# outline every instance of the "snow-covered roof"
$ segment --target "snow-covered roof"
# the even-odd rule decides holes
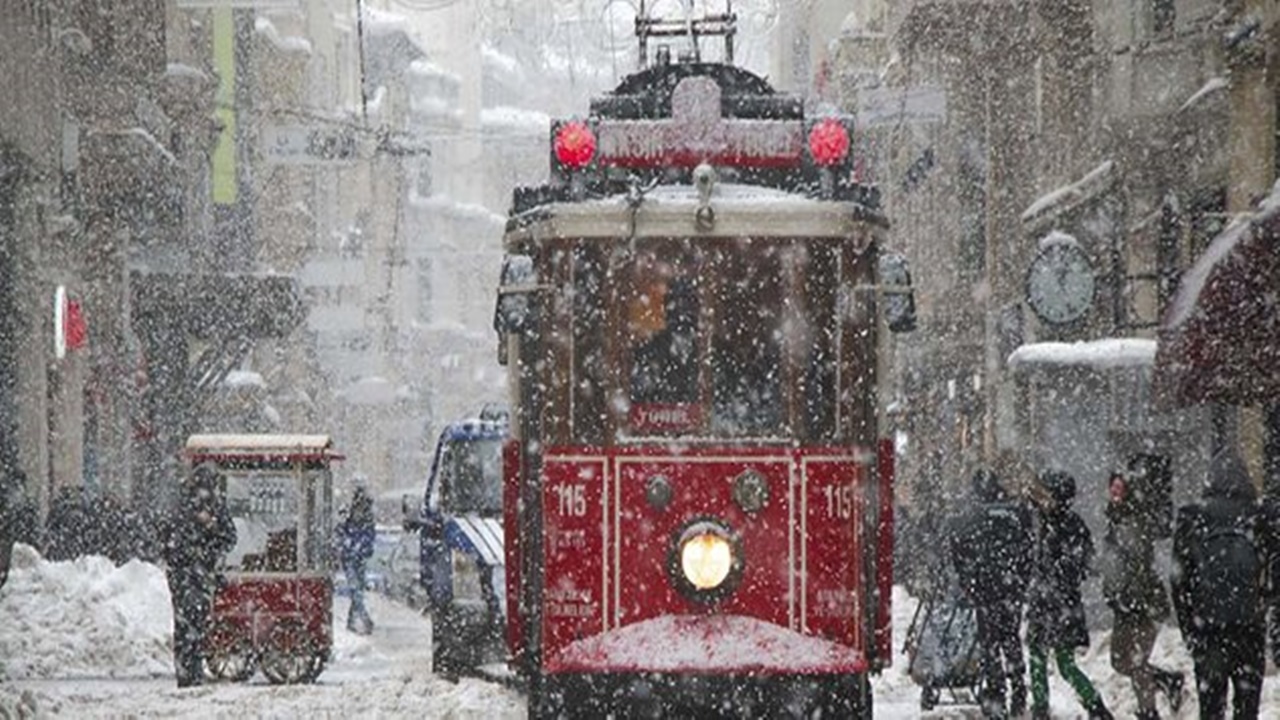
[[[181,63],[175,63],[171,62],[166,65],[165,75],[168,77],[184,77],[202,80],[208,80],[209,76],[203,71],[193,66]]]
[[[1071,235],[1057,230],[1053,230],[1040,240],[1038,244],[1039,249],[1044,250],[1056,245],[1061,245],[1078,247],[1079,243],[1077,239]]]
[[[223,385],[232,388],[248,387],[267,388],[265,380],[261,374],[253,371],[239,370],[231,370],[226,376],[223,381]]]
[[[383,35],[398,31],[407,31],[409,26],[407,17],[397,13],[362,4],[363,14],[364,31],[371,35]]]
[[[485,43],[481,47],[481,59],[485,65],[516,78],[524,78],[523,70],[518,60],[512,56],[505,53],[489,44]]]
[[[488,128],[516,129],[531,134],[549,135],[551,123],[551,117],[543,112],[508,106],[481,109],[479,118],[482,126]]]
[[[312,50],[311,42],[305,38],[297,36],[283,36],[270,19],[259,15],[255,20],[254,28],[255,32],[267,39],[273,46],[284,52],[292,52],[304,54],[310,54]]]
[[[1113,161],[1106,160],[1077,181],[1057,188],[1041,196],[1025,209],[1021,216],[1022,222],[1030,222],[1044,215],[1072,207],[1095,197],[1110,186],[1114,167]]]
[[[1156,350],[1156,340],[1141,338],[1109,338],[1097,340],[1070,343],[1054,342],[1023,344],[1010,355],[1006,363],[1011,370],[1027,369],[1037,366],[1082,367],[1098,370],[1132,367],[1149,367],[1153,364]]]
[[[411,75],[425,78],[432,77],[442,78],[456,84],[460,84],[461,81],[458,75],[449,71],[441,66],[423,58],[418,58],[410,63],[406,71]]]

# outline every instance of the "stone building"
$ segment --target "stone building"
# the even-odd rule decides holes
[[[891,245],[911,259],[922,327],[896,341],[897,390],[913,448],[902,462],[905,483],[958,489],[974,466],[1013,452],[1033,465],[1064,464],[1090,486],[1137,448],[1176,452],[1198,459],[1223,442],[1221,428],[1230,427],[1259,471],[1265,409],[1166,408],[1150,393],[1157,332],[1182,276],[1229,220],[1269,187],[1275,143],[1254,147],[1240,138],[1265,138],[1274,126],[1274,88],[1242,58],[1265,68],[1275,55],[1267,5],[1199,0],[1150,0],[1011,3],[919,1],[887,4],[868,3],[809,42],[826,49],[827,97],[858,117],[869,176],[881,187],[893,225]],[[1041,319],[1027,301],[1028,272],[1049,237],[1069,236],[1088,258],[1094,289],[1086,313],[1064,324]],[[1081,364],[1043,342],[1132,341],[1142,350],[1118,364]],[[1072,416],[1092,415],[1093,434],[1073,443],[1052,443]],[[1070,408],[1062,389],[1088,388],[1089,400]],[[1043,361],[1009,363],[1016,350],[1029,346]],[[1190,463],[1182,474],[1192,479],[1200,466]],[[1255,112],[1238,110],[1251,97]]]

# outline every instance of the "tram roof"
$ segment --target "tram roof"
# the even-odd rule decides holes
[[[817,199],[766,187],[721,183],[712,190],[709,204],[715,214],[715,224],[709,231],[699,228],[696,214],[702,202],[696,189],[689,185],[660,185],[648,191],[634,211],[634,237],[719,237],[840,238],[858,234],[868,226],[887,227],[887,222],[880,212],[858,202]],[[625,195],[570,202],[550,202],[509,218],[507,225],[507,242],[537,241],[556,237],[607,238],[632,236],[632,207]]]

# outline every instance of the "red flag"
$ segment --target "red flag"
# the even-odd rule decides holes
[[[87,326],[79,301],[68,299],[66,306],[66,312],[64,318],[64,329],[67,350],[81,349],[85,344],[87,339]]]

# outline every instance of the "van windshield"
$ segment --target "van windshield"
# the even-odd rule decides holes
[[[500,515],[502,507],[502,440],[498,438],[470,440],[453,440],[446,443],[441,454],[438,480],[440,484],[442,504],[447,511],[457,513],[479,513],[489,515]]]

